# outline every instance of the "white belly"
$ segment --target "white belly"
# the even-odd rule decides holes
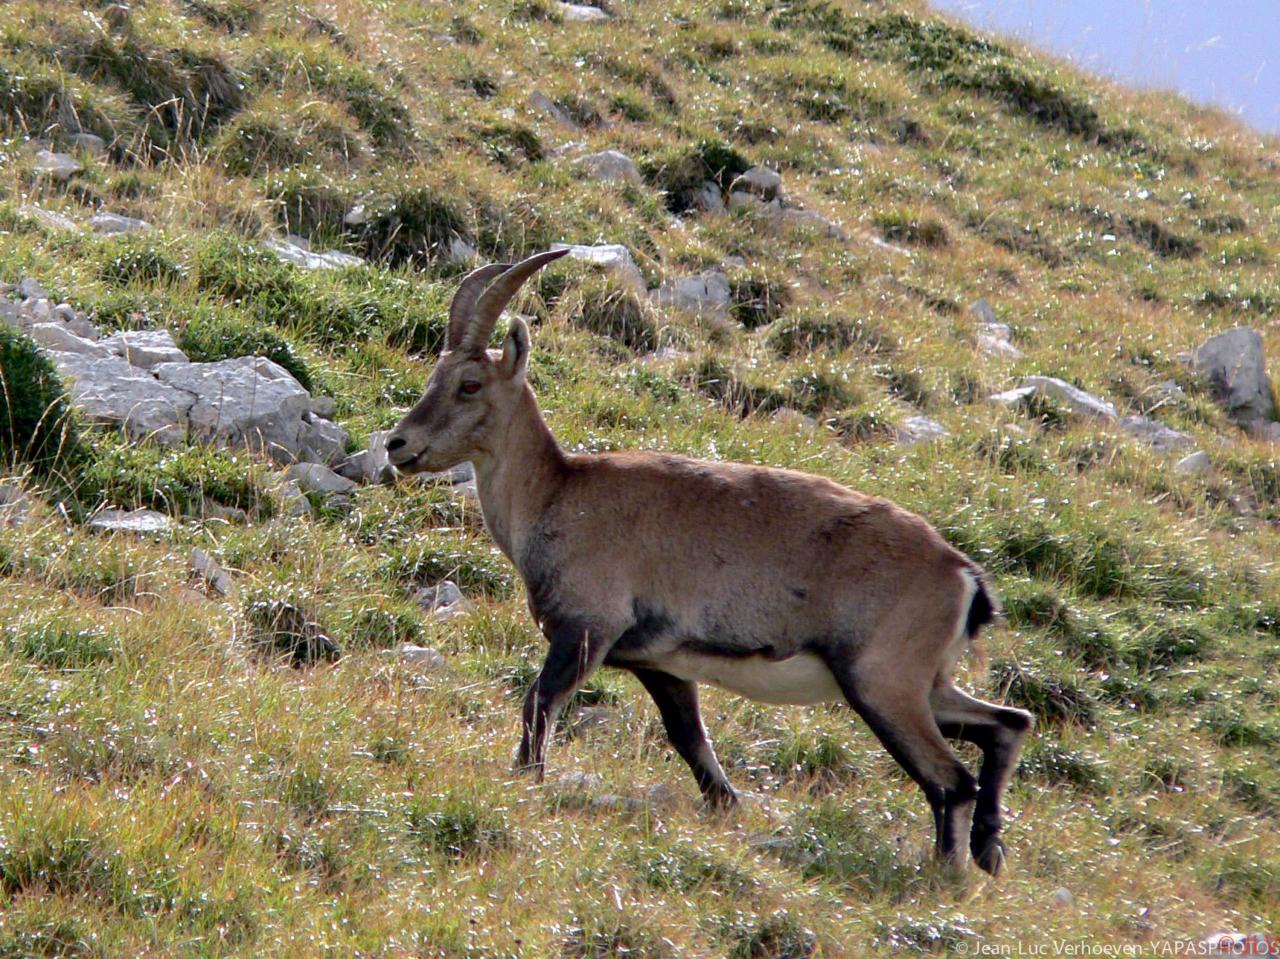
[[[657,668],[683,679],[711,684],[757,701],[775,704],[804,705],[845,700],[834,677],[824,662],[814,654],[802,653],[783,660],[772,661],[760,656],[728,657],[678,651],[652,665]]]

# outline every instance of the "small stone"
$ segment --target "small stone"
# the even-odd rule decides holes
[[[25,329],[31,324],[22,314],[19,305],[8,300],[0,299],[0,323],[19,329]]]
[[[943,425],[927,417],[917,415],[907,418],[897,430],[897,441],[899,445],[910,446],[942,439],[950,435]]]
[[[361,203],[353,207],[344,215],[343,220],[344,225],[355,227],[365,225],[369,220],[369,214],[365,204]]]
[[[333,397],[327,396],[313,396],[311,400],[310,409],[311,413],[322,418],[331,420],[337,412],[337,402]]]
[[[38,280],[28,277],[20,280],[17,288],[20,296],[24,299],[40,299],[48,297],[48,293]]]
[[[528,96],[528,103],[531,108],[547,116],[564,127],[576,131],[581,130],[581,126],[569,116],[567,112],[542,92],[535,90]]]
[[[597,7],[581,4],[559,2],[555,5],[565,21],[570,22],[602,22],[611,19],[607,12]]]
[[[459,236],[454,236],[450,241],[448,253],[448,259],[455,264],[464,265],[470,264],[479,258],[479,254],[475,247]]]
[[[569,250],[569,258],[601,268],[638,292],[643,294],[646,290],[646,284],[627,247],[619,244],[584,245],[561,243],[551,243],[551,251]]]
[[[386,449],[386,437],[390,431],[377,431],[370,434],[367,448],[344,459],[335,469],[338,474],[356,482],[370,484],[387,484],[395,481],[395,472],[390,464]]]
[[[594,179],[604,182],[618,182],[639,184],[643,181],[639,169],[632,159],[622,152],[615,150],[608,150],[585,155],[574,161],[574,166],[580,168]]]
[[[192,570],[216,592],[223,596],[228,596],[234,591],[234,585],[229,575],[205,550],[196,547],[192,549],[191,560]]]
[[[759,197],[767,201],[780,199],[782,194],[782,177],[778,172],[761,166],[755,166],[740,175],[731,182],[731,191],[739,191]]]
[[[1060,887],[1051,894],[1051,902],[1055,908],[1066,908],[1075,904],[1075,897],[1069,890],[1064,887]]]
[[[356,483],[340,475],[321,464],[306,462],[291,465],[284,470],[283,477],[286,483],[294,482],[301,491],[323,494],[348,493],[356,489]]]
[[[1137,415],[1122,418],[1118,423],[1121,429],[1145,443],[1158,452],[1171,452],[1186,448],[1193,443],[1192,437],[1145,416]]]
[[[444,668],[446,661],[444,655],[434,648],[426,647],[410,644],[403,644],[388,652],[400,661],[421,671],[434,671]]]
[[[973,315],[976,321],[981,325],[990,327],[999,324],[999,320],[995,311],[989,301],[984,298],[980,298],[970,306],[970,311]]]
[[[296,481],[288,481],[280,484],[275,490],[285,510],[286,515],[290,517],[301,517],[310,516],[313,512],[311,504]]]
[[[265,246],[283,260],[305,270],[320,270],[341,269],[364,266],[368,262],[360,257],[338,251],[318,253],[311,251],[304,240],[300,242],[301,238],[281,240],[268,240]]]
[[[618,711],[608,706],[584,706],[574,711],[572,725],[576,731],[598,730],[606,728],[614,724],[618,717]]]
[[[34,168],[38,174],[45,175],[58,182],[64,182],[83,169],[82,165],[69,154],[61,153],[55,153],[46,149],[40,149],[35,153]]]
[[[148,370],[162,363],[189,363],[189,358],[177,345],[169,331],[163,329],[159,330],[124,331],[119,332],[101,341],[101,345],[110,352],[123,358],[132,366]]]
[[[78,229],[76,222],[66,215],[54,211],[46,210],[38,206],[28,204],[18,208],[19,215],[27,217],[41,224],[46,230],[60,230],[73,231]]]
[[[656,306],[673,308],[696,315],[705,315],[722,318],[727,317],[732,296],[732,290],[727,276],[722,272],[712,270],[696,275],[667,280],[649,294],[650,299]]]
[[[16,483],[10,482],[0,483],[0,527],[8,528],[17,527],[23,525],[29,516],[31,509],[31,504],[28,497]]]
[[[1111,420],[1116,418],[1116,410],[1113,404],[1092,395],[1059,378],[1040,376],[1026,377],[1022,382],[1022,388],[1031,387],[1036,391],[1064,404],[1076,415],[1081,417]]]
[[[308,411],[303,414],[299,435],[299,447],[297,455],[299,460],[317,463],[334,464],[342,460],[345,456],[350,437],[345,429],[329,420]]]
[[[833,239],[845,239],[846,235],[844,231],[836,222],[813,210],[788,207],[781,210],[782,220],[794,227],[813,228],[823,235]]]
[[[1006,338],[993,336],[987,333],[979,333],[976,339],[979,350],[986,355],[1006,357],[1010,359],[1020,359],[1025,355]]]
[[[1266,371],[1262,337],[1258,331],[1245,327],[1238,327],[1210,337],[1196,350],[1194,359],[1195,369],[1208,380],[1217,400],[1234,422],[1241,425],[1270,418],[1274,412],[1270,379]]]
[[[130,511],[115,509],[108,509],[100,512],[90,519],[88,524],[91,528],[112,531],[147,533],[168,531],[174,525],[167,515],[148,509],[141,509]]]
[[[1180,459],[1174,466],[1174,472],[1179,475],[1186,476],[1197,476],[1204,475],[1212,471],[1212,460],[1206,451],[1196,451]]]
[[[1011,408],[1019,407],[1037,393],[1036,387],[1017,387],[988,397],[987,402]]]
[[[435,621],[444,622],[468,614],[472,607],[455,583],[448,581],[444,581],[434,586],[421,588],[415,591],[412,598],[425,612],[430,613]]]
[[[93,232],[103,235],[125,234],[143,232],[152,229],[152,225],[143,220],[107,212],[101,212],[91,217],[88,222],[90,228]]]

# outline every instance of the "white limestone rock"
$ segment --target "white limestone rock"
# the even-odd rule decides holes
[[[639,185],[642,181],[640,170],[632,159],[622,152],[610,149],[597,153],[587,154],[575,160],[573,165],[580,169],[593,179],[604,182],[618,182]]]
[[[645,293],[646,284],[627,247],[620,244],[585,245],[561,243],[552,243],[551,250],[569,250],[569,258],[595,266],[615,277],[639,293]]]
[[[123,357],[130,365],[143,369],[150,369],[162,363],[186,363],[190,360],[177,345],[169,331],[162,330],[120,331],[101,341],[101,345],[114,354]]]
[[[112,235],[145,232],[152,229],[151,224],[143,220],[108,212],[100,212],[91,217],[88,222],[90,229],[94,232],[101,235]]]
[[[728,278],[723,272],[712,270],[695,275],[669,279],[650,293],[650,299],[656,306],[673,308],[697,315],[704,315],[723,318],[727,317],[732,295],[731,287]]]

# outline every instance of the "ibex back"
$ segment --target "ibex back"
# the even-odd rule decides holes
[[[447,341],[424,395],[387,438],[391,461],[403,474],[442,470],[463,461],[473,461],[485,525],[527,585],[529,605],[551,648],[526,700],[518,764],[541,777],[549,730],[573,691],[602,665],[630,670],[654,698],[673,746],[690,766],[708,803],[727,806],[737,799],[710,745],[698,710],[697,683],[706,682],[770,704],[845,701],[862,717],[891,755],[923,789],[935,816],[938,853],[959,866],[971,850],[979,866],[994,874],[1002,867],[1001,797],[1033,721],[1028,713],[979,701],[953,686],[951,672],[967,644],[997,612],[981,568],[951,546],[924,520],[886,500],[848,490],[826,479],[792,471],[644,453],[568,455],[554,441],[526,379],[530,333],[521,318],[513,319],[501,353],[485,349],[502,309],[526,279],[561,252],[480,268],[463,279],[451,306]],[[984,752],[977,779],[958,760],[943,737],[973,742]]]

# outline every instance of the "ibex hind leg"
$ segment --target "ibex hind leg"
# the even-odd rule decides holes
[[[960,762],[943,738],[931,712],[926,689],[903,682],[892,684],[893,671],[876,669],[872,664],[848,664],[828,663],[848,702],[867,724],[890,754],[923,790],[934,813],[937,855],[959,868],[966,863],[977,788],[974,777]]]
[[[671,744],[690,767],[707,804],[714,808],[726,808],[736,805],[738,800],[711,746],[701,719],[696,684],[656,670],[632,669],[634,673],[650,694],[659,710]]]
[[[994,875],[998,874],[1004,863],[1004,846],[1000,836],[1002,828],[1002,795],[1015,769],[1022,746],[1033,725],[1033,716],[1025,711],[996,705],[974,698],[954,687],[948,680],[938,682],[931,694],[930,704],[934,719],[944,736],[973,743],[984,752],[978,779],[978,793],[969,847],[979,867]]]

